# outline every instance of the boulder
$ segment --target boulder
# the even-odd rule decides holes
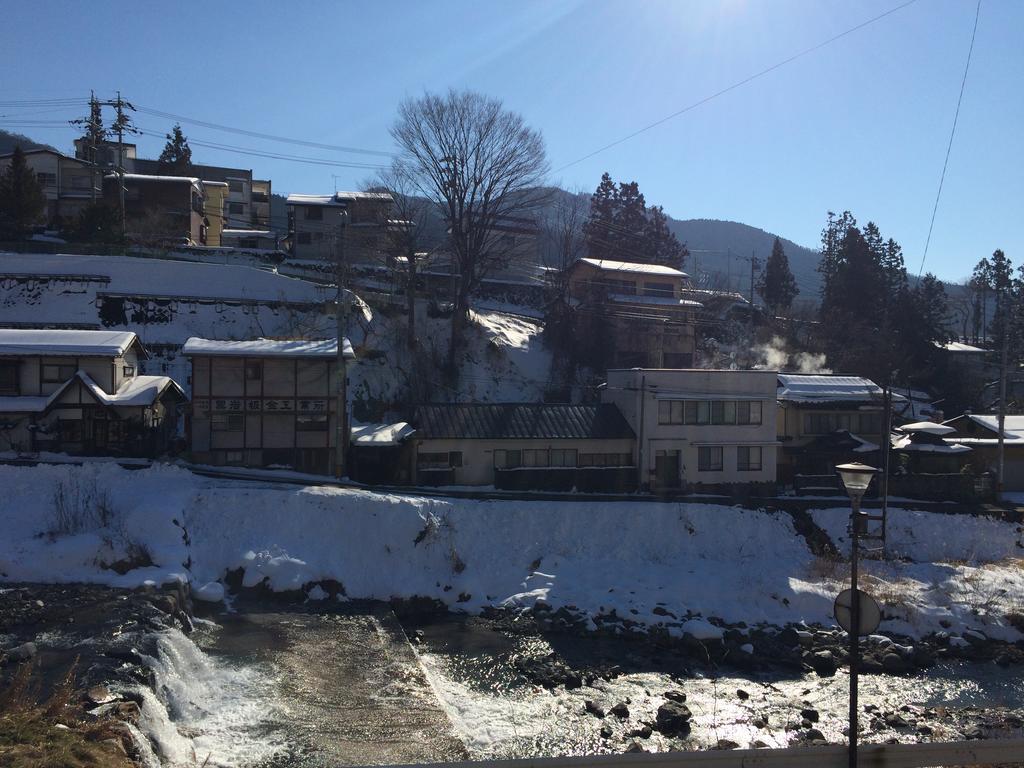
[[[665,735],[688,735],[691,729],[690,722],[692,714],[688,707],[680,702],[668,701],[659,707],[657,714],[655,727]]]
[[[627,719],[630,714],[628,707],[625,703],[620,702],[613,706],[608,712],[620,719]]]
[[[585,711],[598,718],[603,718],[607,715],[604,709],[600,704],[592,700],[585,700]]]

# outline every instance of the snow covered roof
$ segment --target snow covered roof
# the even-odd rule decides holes
[[[286,204],[296,205],[319,206],[345,206],[346,203],[358,200],[376,200],[393,201],[392,194],[385,192],[361,192],[342,191],[329,195],[288,194]]]
[[[231,229],[230,228],[221,230],[222,236],[251,237],[257,237],[272,238],[276,237],[276,233],[268,230]]]
[[[0,397],[0,413],[42,413],[47,411],[76,380],[81,382],[101,405],[115,407],[142,407],[149,406],[156,402],[166,390],[171,389],[183,400],[187,398],[180,386],[172,379],[166,376],[139,375],[125,380],[115,394],[109,394],[102,389],[88,373],[80,370],[51,394],[47,396],[18,396]]]
[[[987,351],[978,347],[960,342],[953,341],[948,343],[939,345],[940,346],[947,351],[958,353],[966,353],[983,354]]]
[[[955,428],[949,426],[928,421],[922,421],[896,427],[897,429],[907,434],[921,433],[942,436],[951,434],[955,432]]]
[[[680,270],[657,264],[632,262],[584,257],[578,260],[577,263],[585,263],[605,271],[626,272],[654,275],[671,276],[684,278],[689,276]]]
[[[634,438],[634,432],[614,404],[585,405],[519,403],[498,404],[446,404],[424,405],[416,408],[414,422],[419,437],[426,439],[603,439]]]
[[[372,447],[384,447],[398,445],[412,435],[416,430],[406,422],[398,422],[392,424],[354,423],[350,429],[351,441],[353,445]]]
[[[610,294],[608,297],[611,301],[619,303],[627,303],[642,304],[664,306],[684,306],[701,307],[704,305],[700,302],[686,299],[681,299],[665,296],[648,296],[625,294]]]
[[[157,175],[130,173],[124,173],[124,180],[154,182],[187,182],[196,185],[200,184],[202,180],[196,177]],[[109,174],[104,177],[110,179],[118,177],[118,174]]]
[[[263,338],[243,341],[217,340],[191,337],[183,345],[183,353],[188,356],[206,355],[213,356],[306,358],[337,358],[337,339],[306,340],[302,339],[267,339]],[[349,339],[345,338],[343,342],[344,355],[346,359],[354,359],[355,355]]]
[[[970,452],[971,448],[967,446],[953,443],[946,443],[939,440],[932,442],[914,441],[914,434],[907,434],[895,438],[891,444],[893,449],[903,452],[935,453],[944,454],[960,454]]]
[[[135,344],[141,346],[134,332],[91,330],[22,329],[0,329],[0,355],[82,356],[120,356]]]
[[[883,393],[881,388],[869,379],[851,376],[791,374],[779,373],[777,399],[781,401],[804,403],[854,402],[863,403],[869,402],[876,403],[880,401]]]
[[[1003,434],[1005,439],[1020,440],[1024,441],[1024,415],[1005,415]],[[968,414],[969,418],[973,421],[989,430],[997,437],[999,433],[997,415],[974,414]]]

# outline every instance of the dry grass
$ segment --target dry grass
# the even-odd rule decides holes
[[[15,671],[8,684],[0,694],[0,766],[15,768],[36,768],[43,766],[58,768],[90,768],[104,766],[115,768],[129,768],[134,765],[124,750],[124,725],[115,719],[88,720],[81,706],[74,702],[77,659],[46,701],[38,702],[39,685],[34,679],[32,662],[23,663]]]

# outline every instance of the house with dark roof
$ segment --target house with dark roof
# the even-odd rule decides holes
[[[425,485],[448,485],[493,486],[504,489],[573,490],[613,491],[635,489],[634,431],[614,404],[585,405],[522,403],[495,404],[433,404],[417,406],[413,422],[415,451],[413,457],[415,483]]]
[[[0,451],[27,453],[45,451],[92,455],[155,456],[165,451],[176,432],[179,406],[187,400],[182,390],[170,377],[138,374],[140,360],[148,356],[134,332],[91,330],[0,329]]]

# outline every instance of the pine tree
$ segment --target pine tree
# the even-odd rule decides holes
[[[180,124],[175,124],[171,133],[166,135],[167,142],[158,160],[160,164],[161,173],[181,176],[190,174],[192,167],[191,157],[192,153],[187,140],[183,133]]]
[[[683,269],[688,252],[685,246],[680,244],[676,236],[668,227],[668,219],[661,206],[651,206],[648,210],[649,216],[643,233],[643,248],[648,260],[654,263],[667,265],[677,269]]]
[[[799,292],[786,255],[780,239],[776,237],[773,244],[772,252],[767,261],[757,285],[757,290],[774,316],[790,308],[795,297]]]
[[[617,188],[607,171],[602,176],[600,183],[591,197],[589,216],[583,228],[588,255],[592,258],[603,259],[615,258],[614,230],[617,202]]]
[[[46,209],[46,197],[34,171],[28,165],[21,147],[16,147],[11,158],[11,163],[0,178],[0,231],[7,237],[20,238],[29,233],[32,226],[40,222]]]

